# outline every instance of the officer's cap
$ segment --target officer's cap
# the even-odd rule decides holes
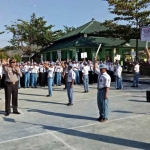
[[[11,59],[10,58],[9,63],[16,63],[16,60],[15,59]]]
[[[101,64],[100,67],[100,69],[107,69],[107,65],[103,64]]]

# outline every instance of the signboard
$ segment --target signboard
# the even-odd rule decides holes
[[[84,58],[82,59],[87,58],[87,52],[83,52],[82,54],[81,52],[81,58]]]
[[[117,55],[113,58],[116,60],[119,60],[120,62],[121,55]]]
[[[57,51],[58,59],[61,59],[61,50],[59,50]]]
[[[142,27],[141,30],[141,41],[150,41],[150,26],[146,27]]]

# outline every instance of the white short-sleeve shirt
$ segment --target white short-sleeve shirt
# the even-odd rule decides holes
[[[72,80],[75,80],[75,73],[72,69],[68,71],[68,77],[67,82],[72,82]]]
[[[53,77],[54,67],[52,68],[49,67],[48,70],[48,76],[46,77],[51,78]]]
[[[89,66],[84,66],[82,70],[82,72],[84,75],[88,75],[89,74],[89,70],[90,70]]]
[[[134,71],[137,73],[139,73],[140,66],[138,65],[140,64],[136,64],[134,67]]]

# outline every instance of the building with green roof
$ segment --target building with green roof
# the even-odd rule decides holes
[[[101,23],[93,19],[89,22],[79,27],[73,31],[55,40],[51,46],[43,49],[41,50],[41,54],[43,54],[43,59],[46,60],[54,61],[58,58],[57,53],[58,50],[61,50],[62,60],[72,59],[73,60],[81,60],[81,53],[86,52],[87,52],[87,60],[91,60],[94,58],[99,45],[99,44],[103,44],[98,54],[98,59],[103,61],[107,60],[108,56],[113,62],[114,60],[115,55],[121,55],[121,59],[122,63],[125,59],[131,59],[131,49],[133,52],[136,46],[136,40],[131,38],[130,43],[122,44],[125,43],[124,40],[119,39],[113,39],[105,37],[101,37],[100,32],[107,30],[107,28],[106,27],[101,25]],[[145,42],[143,42],[139,40],[139,45],[138,50],[142,52],[145,48]]]

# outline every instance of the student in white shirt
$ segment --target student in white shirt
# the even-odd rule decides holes
[[[44,63],[43,67],[46,68],[48,74],[47,78],[48,86],[48,93],[47,97],[51,97],[52,95],[52,87],[53,81],[54,77],[53,79],[54,67],[52,61],[49,66],[45,64]]]
[[[82,70],[83,75],[82,76],[83,83],[84,87],[84,93],[90,92],[89,91],[89,67],[87,62],[84,62],[84,66]]]
[[[97,97],[97,102],[99,110],[100,117],[97,120],[101,122],[106,122],[108,119],[108,92],[110,87],[111,79],[109,75],[108,75],[106,71],[107,69],[107,65],[103,64],[101,64],[99,69],[97,69],[97,67],[96,63],[94,65],[94,67],[95,73],[98,74],[98,79],[97,90],[98,88]],[[95,58],[95,61],[96,62],[97,58]]]
[[[116,60],[115,71],[114,69],[115,73],[115,88],[118,89],[122,89],[123,88],[122,79],[122,67],[120,65],[118,60]]]
[[[33,88],[37,88],[37,77],[39,68],[38,67],[35,62],[32,67],[31,65],[30,72],[31,70],[31,87]]]
[[[72,65],[73,65],[73,71],[75,72],[76,76],[75,80],[75,84],[80,84],[80,78],[79,74],[80,66],[77,61],[74,61]]]
[[[61,67],[59,62],[57,62],[55,68],[54,72],[55,71],[56,82],[56,86],[61,86],[61,79],[62,67]]]
[[[29,88],[30,86],[30,62],[26,63],[26,65],[24,67],[24,73],[25,81],[25,85],[24,83],[25,88]]]
[[[139,81],[139,77],[140,67],[138,63],[139,62],[135,62],[134,71],[134,76],[133,85],[130,87],[138,87]]]
[[[67,85],[67,92],[69,103],[68,102],[67,106],[72,106],[73,104],[73,92],[75,77],[75,73],[72,69],[72,64],[69,63],[68,66],[68,70]]]

